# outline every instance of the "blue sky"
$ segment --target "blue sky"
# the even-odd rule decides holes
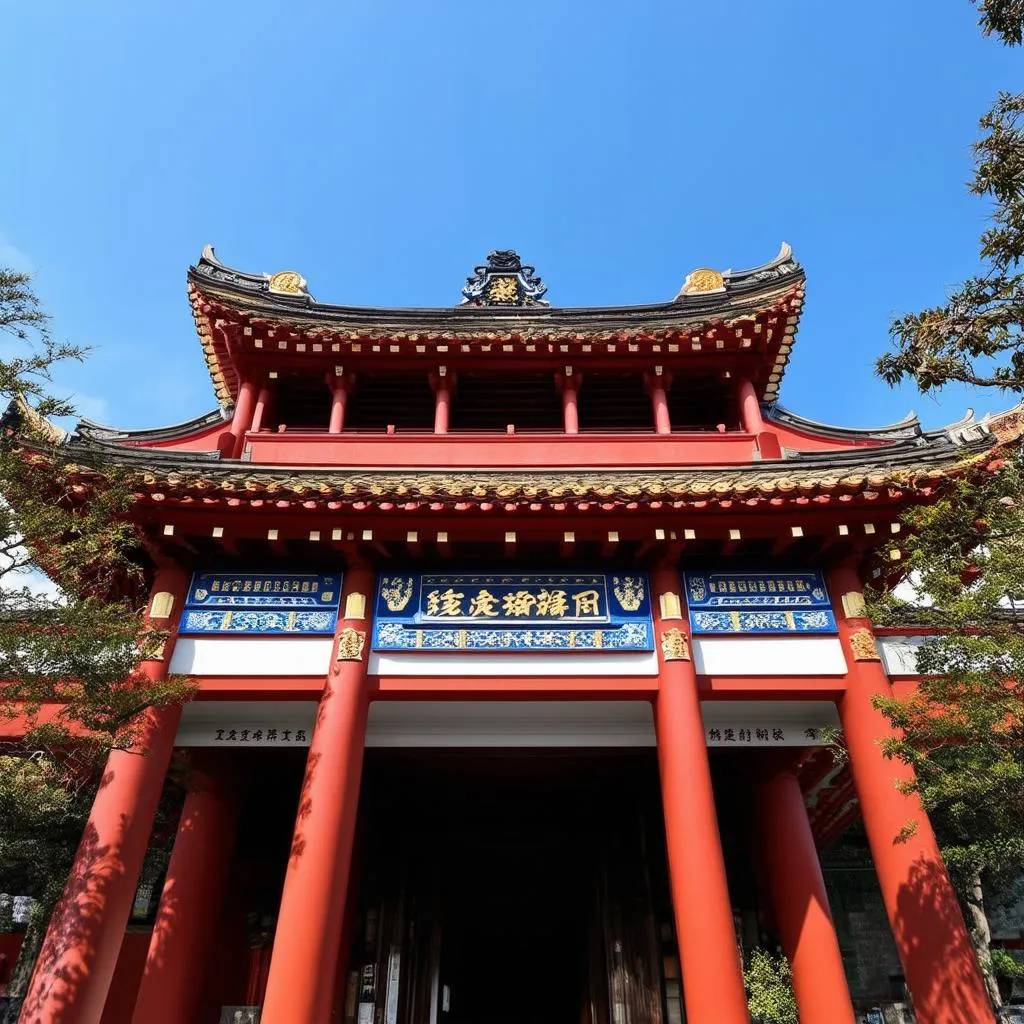
[[[61,386],[77,394],[83,414],[123,426],[159,425],[183,419],[215,405],[185,297],[185,270],[209,241],[226,263],[252,271],[301,270],[320,300],[372,305],[454,305],[464,278],[491,248],[515,248],[539,270],[554,305],[638,303],[670,299],[693,267],[740,268],[766,261],[786,239],[808,271],[808,306],[782,392],[782,404],[811,417],[849,426],[889,422],[915,407],[928,427],[952,421],[971,403],[980,411],[1012,405],[1009,396],[952,390],[938,402],[907,389],[893,393],[873,377],[873,358],[886,348],[889,316],[933,302],[973,269],[986,207],[965,192],[976,122],[999,88],[1021,89],[1021,55],[979,35],[969,0],[870,0],[854,5],[808,0],[734,0],[724,3],[534,0],[491,5],[467,0],[216,4],[41,1],[4,5],[0,92],[7,99],[0,152],[0,261],[31,269],[60,336],[97,347],[87,366],[62,371]]]

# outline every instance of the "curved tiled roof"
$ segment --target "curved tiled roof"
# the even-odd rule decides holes
[[[217,259],[210,245],[189,272],[189,297],[217,397],[224,404],[234,401],[238,385],[229,347],[241,347],[256,333],[270,331],[272,351],[343,358],[355,352],[365,356],[375,343],[383,343],[373,352],[452,355],[461,352],[533,352],[586,361],[592,345],[625,345],[620,353],[648,352],[658,360],[726,347],[760,351],[758,393],[766,400],[774,400],[791,349],[804,296],[804,272],[785,243],[774,260],[749,270],[708,272],[719,286],[700,290],[687,286],[671,301],[644,305],[579,308],[462,305],[439,308],[380,308],[319,303],[311,296],[300,276],[290,272],[295,290],[284,294],[272,285],[278,275],[252,274],[229,268]]]
[[[480,507],[493,504],[610,502],[612,506],[719,502],[723,501],[804,503],[816,497],[843,495],[872,500],[882,492],[929,492],[940,480],[985,460],[1000,442],[1017,441],[1024,430],[1023,404],[999,416],[958,424],[956,428],[921,433],[879,447],[797,453],[789,458],[737,466],[708,466],[700,468],[555,470],[313,468],[290,466],[255,466],[237,460],[222,460],[216,452],[187,452],[129,447],[112,440],[100,440],[90,431],[72,434],[66,443],[71,457],[100,474],[106,465],[129,471],[142,495],[158,501],[208,504],[265,501],[309,506],[378,505],[436,506],[457,503]]]

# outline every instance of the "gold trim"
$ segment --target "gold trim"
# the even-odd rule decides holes
[[[881,661],[874,636],[868,628],[862,628],[851,633],[849,637],[849,645],[855,661],[859,662],[868,661]]]
[[[682,612],[681,601],[679,595],[673,592],[665,592],[659,596],[660,610],[662,620],[677,620],[682,619]]]
[[[698,268],[688,273],[682,289],[682,294],[704,294],[726,291],[723,273],[710,268]]]
[[[354,619],[365,619],[367,598],[362,593],[353,593],[347,594],[344,611],[343,618],[347,620]]]
[[[306,294],[306,280],[296,271],[279,271],[271,276],[268,281],[268,291],[275,294],[296,295]]]
[[[357,661],[361,660],[366,640],[366,632],[347,627],[338,634],[337,656],[336,660],[341,661],[346,660]]]
[[[673,627],[661,633],[660,639],[664,660],[669,661],[681,660],[686,662],[691,660],[687,636],[678,627]]]

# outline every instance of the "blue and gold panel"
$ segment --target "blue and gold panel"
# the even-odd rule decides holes
[[[181,633],[256,635],[333,635],[337,622],[343,577],[338,573],[251,573],[195,572],[185,603],[180,629]]]
[[[692,633],[697,634],[834,634],[838,630],[822,575],[818,570],[795,572],[744,572],[688,571],[683,573]]]
[[[380,576],[375,610],[373,648],[378,651],[413,651],[540,652],[584,650],[653,651],[653,632],[648,578],[643,574],[554,573],[450,574],[394,573]]]

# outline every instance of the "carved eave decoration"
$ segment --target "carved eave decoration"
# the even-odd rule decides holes
[[[536,274],[534,267],[522,264],[518,254],[512,250],[496,250],[488,254],[486,264],[475,268],[473,276],[469,277],[462,291],[462,304],[476,306],[525,307],[550,304],[541,300],[547,289]]]

